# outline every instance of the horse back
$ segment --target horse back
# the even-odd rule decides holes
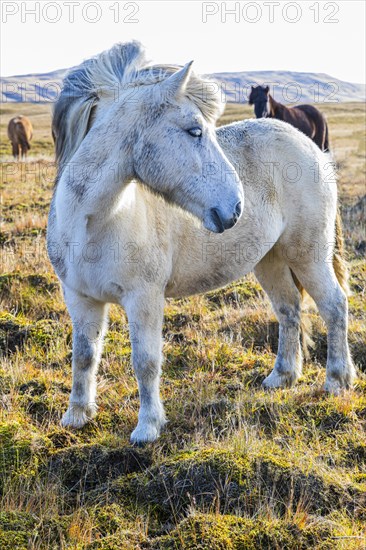
[[[325,123],[325,118],[324,116],[317,108],[312,105],[306,104],[302,104],[304,105],[296,105],[296,106],[292,108],[300,111],[306,115],[309,118],[315,122],[324,121]]]

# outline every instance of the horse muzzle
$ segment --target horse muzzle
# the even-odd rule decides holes
[[[217,233],[222,233],[226,230],[232,228],[238,221],[242,213],[243,206],[242,205],[242,201],[238,201],[235,206],[232,213],[229,216],[223,212],[223,210],[217,207],[210,209],[207,217],[204,221],[204,226],[212,232]]]

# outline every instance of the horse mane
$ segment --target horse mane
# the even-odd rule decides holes
[[[126,44],[117,44],[110,49],[82,63],[68,72],[63,81],[63,87],[59,98],[54,107],[52,125],[52,132],[55,143],[56,161],[60,169],[72,156],[78,148],[91,127],[96,108],[100,100],[112,97],[118,87],[125,84],[131,79],[132,75],[144,61],[144,52],[139,42],[131,42]]]
[[[147,65],[144,50],[141,44],[136,41],[126,43],[118,43],[111,48],[71,69],[64,78],[62,91],[54,107],[52,125],[52,134],[55,142],[56,160],[58,167],[58,174],[57,181],[65,164],[70,160],[95,122],[98,112],[97,108],[114,99],[120,90],[133,86],[139,86],[158,83],[164,80],[182,67],[175,65]],[[214,122],[222,112],[222,106],[218,95],[204,87],[205,81],[192,72],[184,94],[199,108],[206,120]]]

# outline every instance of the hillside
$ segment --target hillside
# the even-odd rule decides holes
[[[326,74],[282,71],[260,71],[229,73],[216,73],[209,76],[221,83],[225,93],[226,101],[230,103],[241,103],[247,101],[247,92],[252,84],[269,84],[274,96],[279,102],[287,104],[292,103],[317,103],[359,101],[365,101],[366,95],[365,85],[345,82]]]
[[[9,77],[0,77],[0,103],[24,102],[34,103],[54,101],[57,97],[61,89],[63,78],[67,71],[66,69],[62,69],[51,72],[38,74],[17,75]]]
[[[365,101],[366,96],[365,85],[346,82],[325,74],[282,71],[255,71],[249,72],[215,73],[207,76],[220,83],[223,96],[228,103],[246,103],[251,84],[272,84],[271,89],[274,93],[275,98],[282,103],[299,103],[306,102],[315,103]],[[14,102],[44,102],[55,101],[61,88],[62,79],[66,72],[65,69],[48,73],[21,75],[0,78],[0,99],[1,103]]]
[[[329,122],[331,145],[338,167],[340,200],[351,279],[349,327],[351,351],[360,373],[355,388],[336,397],[323,394],[326,353],[324,325],[311,307],[308,313],[314,325],[315,347],[296,388],[265,392],[260,385],[273,366],[277,345],[278,327],[267,299],[256,279],[251,275],[219,291],[180,300],[167,300],[165,311],[162,392],[169,422],[159,441],[144,448],[131,447],[128,439],[138,417],[138,390],[130,363],[131,350],[125,315],[119,307],[111,308],[111,323],[98,376],[99,411],[94,421],[80,431],[60,428],[60,419],[66,408],[71,385],[71,325],[59,285],[45,252],[45,233],[54,175],[49,105],[8,103],[0,110],[1,165],[0,318],[0,549],[7,550],[365,550],[366,540],[366,351],[365,303],[366,283],[364,216],[365,172],[364,103],[324,104],[322,108]],[[7,121],[20,111],[34,121],[34,135],[29,162],[13,164],[6,134]],[[250,117],[253,109],[244,105],[228,105],[219,124]]]

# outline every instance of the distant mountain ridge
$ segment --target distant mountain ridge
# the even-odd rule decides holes
[[[366,101],[366,84],[361,84],[346,82],[322,73],[314,73],[283,71],[245,71],[241,72],[228,72],[214,73],[206,76],[217,81],[218,85],[214,90],[222,94],[223,99],[230,103],[247,103],[251,84],[268,84],[276,100],[282,103],[316,103],[329,102]],[[0,77],[0,103],[17,102],[52,102],[56,100],[62,88],[62,80],[68,69],[61,69],[49,73],[18,75],[7,77]],[[207,90],[213,90],[211,83]]]
[[[242,103],[247,101],[251,84],[265,84],[270,86],[270,92],[279,103],[310,103],[360,101],[364,102],[366,98],[366,88],[365,84],[345,82],[324,73],[314,73],[283,71],[246,71],[242,72],[215,73],[209,76],[220,82],[228,103]]]

